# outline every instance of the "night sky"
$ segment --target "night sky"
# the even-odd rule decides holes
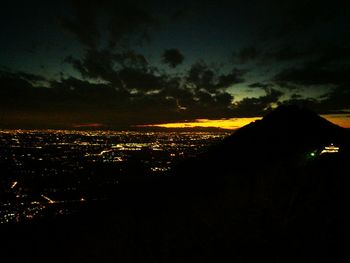
[[[274,0],[190,1],[123,1],[101,0],[19,1],[2,1],[0,21],[0,128],[67,128],[89,126],[115,128],[126,128],[132,125],[193,121],[197,119],[231,119],[262,116],[281,103],[293,103],[308,107],[346,127],[350,127],[350,21],[346,1],[291,0],[283,1]]]

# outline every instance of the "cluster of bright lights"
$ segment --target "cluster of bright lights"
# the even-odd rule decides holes
[[[324,147],[324,148],[321,152],[320,154],[331,153],[338,153],[339,151],[339,147],[337,147],[332,144],[329,146]]]
[[[215,142],[230,134],[230,132],[155,132],[85,131],[63,130],[0,130],[0,161],[6,163],[15,176],[8,181],[6,192],[9,198],[0,203],[0,223],[17,222],[23,220],[28,220],[54,213],[66,214],[83,202],[105,198],[104,196],[92,196],[80,193],[80,189],[90,184],[90,176],[96,176],[89,168],[107,164],[114,169],[116,177],[109,182],[102,183],[118,183],[117,175],[128,175],[128,160],[137,160],[144,168],[147,174],[158,176],[169,170],[173,163],[184,158],[193,156]],[[55,178],[62,176],[78,175],[71,185],[42,185],[40,189],[33,190],[22,178],[45,178],[50,177]],[[70,195],[65,195],[66,192],[74,194],[75,198]]]
[[[329,146],[325,146],[322,150],[315,150],[309,153],[310,157],[316,157],[320,155],[327,154],[332,154],[339,153],[340,149],[340,147],[336,146],[335,147],[333,143],[332,142]]]

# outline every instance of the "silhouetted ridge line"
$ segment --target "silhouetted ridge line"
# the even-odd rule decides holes
[[[260,129],[268,129],[272,132],[275,131],[279,131],[284,129],[288,133],[297,132],[295,131],[307,132],[312,130],[317,131],[320,129],[325,130],[343,130],[342,128],[330,122],[318,115],[314,112],[308,109],[297,106],[292,106],[282,105],[277,108],[268,114],[261,120],[250,124],[246,126],[239,130],[239,133],[245,132],[248,128],[252,128],[256,129],[256,133]]]
[[[189,174],[196,176],[206,177],[231,176],[256,173],[260,169],[270,168],[280,166],[294,166],[304,163],[309,152],[317,150],[332,143],[339,145],[343,149],[348,149],[350,144],[349,141],[350,135],[349,131],[330,122],[308,109],[295,106],[280,106],[265,116],[262,120],[256,121],[243,127],[230,136],[224,139],[220,144],[213,147],[208,151],[191,160],[187,161],[181,166],[175,169],[177,174]]]
[[[261,236],[263,241],[270,240],[272,247],[281,246],[280,254],[290,256],[299,248],[307,255],[320,255],[320,251],[326,255],[330,251],[339,251],[340,246],[347,243],[350,231],[348,211],[349,198],[348,191],[349,180],[348,171],[348,163],[350,159],[350,133],[345,129],[331,123],[310,110],[293,106],[281,106],[265,116],[262,120],[250,124],[242,128],[205,153],[175,169],[177,175],[184,175],[182,183],[195,193],[200,189],[208,196],[205,206],[215,211],[219,207],[224,207],[224,216],[231,215],[232,222],[236,219],[238,230],[247,224],[245,236],[251,229],[254,234],[247,239],[251,242],[257,236]],[[322,154],[322,150],[334,143],[340,152]],[[280,243],[280,240],[287,240],[287,245]],[[227,231],[226,224],[222,231]],[[331,252],[331,257],[338,253]],[[236,235],[240,230],[232,232]]]

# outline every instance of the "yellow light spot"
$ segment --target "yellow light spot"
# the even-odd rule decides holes
[[[57,202],[44,195],[41,195],[42,197],[48,201],[48,203],[53,204]]]
[[[16,181],[14,181],[11,186],[11,190],[12,189],[19,183]]]

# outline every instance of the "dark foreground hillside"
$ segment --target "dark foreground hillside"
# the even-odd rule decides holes
[[[3,257],[8,256],[12,262],[214,262],[219,262],[227,259],[233,262],[255,262],[265,260],[272,262],[318,262],[322,260],[335,261],[347,255],[350,236],[349,217],[347,213],[349,201],[349,174],[347,169],[350,158],[350,139],[349,132],[328,122],[309,111],[293,107],[280,107],[260,121],[246,126],[209,151],[174,168],[171,175],[161,178],[146,179],[126,186],[123,192],[117,192],[111,201],[86,204],[77,215],[53,219],[44,219],[28,223],[0,226],[0,232],[3,243],[0,249]],[[335,153],[321,152],[329,145],[338,149]]]

